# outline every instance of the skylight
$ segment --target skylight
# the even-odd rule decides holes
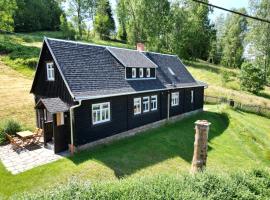
[[[168,69],[171,74],[171,75],[175,76],[175,74],[169,66]]]

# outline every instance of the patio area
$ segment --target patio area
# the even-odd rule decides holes
[[[68,155],[68,151],[60,154],[55,154],[53,150],[49,149],[43,147],[43,145],[32,145],[28,147],[21,149],[15,150],[13,149],[11,144],[7,144],[9,145],[0,146],[0,159],[2,163],[8,171],[15,175],[16,174],[26,171],[35,167],[43,165],[60,159]]]

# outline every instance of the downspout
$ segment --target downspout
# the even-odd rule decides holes
[[[168,90],[167,99],[167,120],[169,120],[170,114],[170,90]]]
[[[80,103],[76,105],[70,107],[70,123],[71,139],[71,143],[69,147],[71,155],[75,154],[74,153],[74,126],[73,128],[74,120],[74,109],[81,106],[81,102],[83,101],[79,100],[78,102]]]

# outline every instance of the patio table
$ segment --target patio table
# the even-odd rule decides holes
[[[23,131],[15,133],[23,139],[23,140],[29,138],[30,138],[34,136],[34,133],[30,131]]]

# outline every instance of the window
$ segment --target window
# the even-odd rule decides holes
[[[191,90],[191,103],[195,102],[194,101],[194,92],[195,91]]]
[[[149,105],[150,101],[149,103],[149,97],[143,97],[143,112],[149,112]]]
[[[171,74],[171,75],[175,76],[175,74],[171,68],[169,66],[168,69]]]
[[[105,122],[110,121],[110,103],[108,102],[105,103],[95,104],[92,105],[92,122],[93,124],[97,124]]]
[[[64,113],[62,112],[58,112],[60,113],[56,113],[56,122],[57,126],[65,125],[64,124]]]
[[[136,78],[136,68],[132,68],[132,78]]]
[[[174,92],[176,93],[171,93],[171,106],[175,106],[179,105],[179,92]]]
[[[146,77],[150,78],[149,77],[151,76],[150,72],[150,68],[147,68],[146,71]]]
[[[153,95],[155,96],[151,96],[151,111],[157,110],[157,95]]]
[[[143,78],[144,74],[143,76],[143,68],[139,68],[139,77],[142,78]]]
[[[55,77],[54,76],[54,70],[53,63],[48,63],[46,64],[47,68],[47,80],[52,81],[54,81]]]
[[[140,114],[141,112],[141,98],[134,98],[134,115]]]

